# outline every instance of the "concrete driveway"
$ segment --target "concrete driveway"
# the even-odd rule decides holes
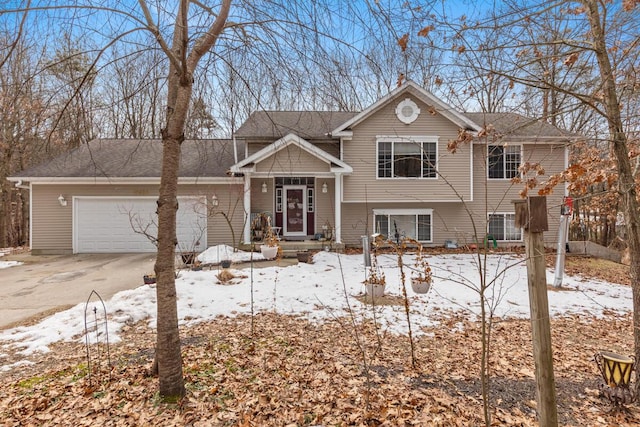
[[[0,258],[7,261],[20,261],[25,264],[0,270],[0,329],[6,328],[33,321],[48,315],[86,301],[93,289],[106,301],[117,292],[137,287],[143,284],[143,275],[152,273],[156,254],[93,254],[33,256],[29,254],[18,254]]]

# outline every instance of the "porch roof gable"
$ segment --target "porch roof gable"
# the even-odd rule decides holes
[[[258,151],[252,155],[237,163],[231,166],[230,171],[234,173],[239,173],[254,172],[256,164],[267,159],[267,158],[291,145],[295,145],[312,155],[330,165],[332,172],[348,174],[353,172],[352,167],[346,163],[295,134],[290,133]]]

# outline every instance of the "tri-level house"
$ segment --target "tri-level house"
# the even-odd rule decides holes
[[[510,114],[460,113],[411,81],[405,83],[361,112],[304,111],[259,111],[251,114],[230,140],[184,141],[179,182],[178,236],[180,249],[201,250],[216,244],[238,245],[257,239],[251,224],[258,215],[268,216],[282,240],[311,240],[330,236],[332,242],[360,246],[363,236],[379,233],[392,239],[409,236],[428,246],[440,246],[451,240],[463,244],[497,241],[499,245],[522,245],[522,231],[515,226],[513,200],[518,199],[522,186],[511,183],[523,162],[541,163],[547,175],[562,171],[568,164],[568,145],[578,137],[544,122]],[[31,248],[34,253],[124,252],[154,251],[155,207],[160,178],[161,140],[96,140],[55,159],[8,178],[31,191]],[[550,246],[555,243],[564,188],[557,188],[547,201],[550,229],[544,240]],[[449,142],[457,140],[462,131],[471,137],[451,151]]]

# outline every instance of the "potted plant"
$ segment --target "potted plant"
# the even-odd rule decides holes
[[[369,276],[365,280],[364,282],[366,294],[371,296],[374,298],[382,297],[384,294],[386,283],[386,279],[384,273],[375,268],[372,267],[369,272]]]
[[[267,217],[267,222],[263,242],[260,248],[262,254],[264,258],[269,260],[274,259],[277,257],[279,250],[279,243],[277,238],[271,226],[271,221],[269,217]]]
[[[330,221],[326,221],[322,226],[323,234],[325,240],[331,240],[332,238],[332,228],[330,223],[328,222]]]
[[[251,222],[252,239],[255,241],[259,241],[263,239],[268,219],[268,215],[264,213],[257,213]]]
[[[422,245],[418,244],[418,249],[411,275],[411,283],[412,289],[415,293],[424,294],[428,293],[432,283],[432,271],[429,263],[424,255]]]
[[[376,250],[379,246],[381,242],[381,237],[377,236],[373,243],[373,249],[371,255],[371,265],[369,268],[369,273],[367,277],[364,281],[365,289],[366,294],[374,298],[382,297],[384,294],[386,283],[386,279],[384,273],[380,268],[378,263]]]

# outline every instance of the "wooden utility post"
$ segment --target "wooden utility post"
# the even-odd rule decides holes
[[[523,200],[515,201],[515,226],[524,228],[524,237],[527,262],[528,290],[529,295],[532,336],[537,395],[537,411],[540,427],[558,427],[555,383],[553,365],[551,334],[547,290],[545,253],[543,232],[548,230],[546,203],[546,197],[536,196]]]

